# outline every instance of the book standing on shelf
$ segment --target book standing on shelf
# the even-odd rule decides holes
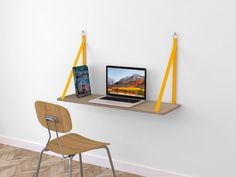
[[[76,96],[79,97],[83,97],[89,95],[91,95],[91,90],[89,77],[89,73],[87,65],[83,65],[81,66],[73,67],[73,71],[74,77],[75,88]]]

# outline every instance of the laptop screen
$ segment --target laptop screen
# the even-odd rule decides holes
[[[118,66],[107,66],[106,69],[106,91],[107,95],[121,96],[133,98],[146,99],[146,69],[144,68],[123,67]]]

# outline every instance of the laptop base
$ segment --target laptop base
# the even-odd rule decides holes
[[[145,100],[137,100],[124,98],[116,97],[106,96],[102,96],[94,99],[92,99],[87,102],[93,103],[105,105],[117,106],[120,107],[129,108],[140,104],[145,102]],[[109,98],[114,98],[114,100],[113,100]],[[121,99],[124,99],[123,102]],[[118,99],[120,99],[120,100],[119,102]]]

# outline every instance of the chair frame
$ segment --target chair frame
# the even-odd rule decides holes
[[[60,153],[64,159],[70,158],[69,159],[69,177],[72,177],[72,167],[73,157],[77,154],[65,155],[62,153],[62,148],[58,133],[57,129],[57,125],[56,124],[58,120],[57,121],[57,117],[52,116],[48,115],[45,115],[45,119],[47,124],[48,134],[49,135],[48,140],[45,147],[42,150],[40,154],[40,156],[37,168],[36,177],[40,176],[39,175],[40,167],[44,151],[45,152],[50,150],[47,148],[52,136],[51,135],[51,131],[53,131],[54,130],[50,130],[49,126],[49,122],[52,122],[54,125],[55,130],[56,134],[56,138],[58,142],[61,153]],[[110,151],[108,147],[108,146],[103,147],[106,149],[110,164],[112,171],[114,177],[116,177],[116,175],[114,167],[111,156]],[[83,177],[84,176],[82,162],[82,153],[79,153],[80,169],[81,177]]]

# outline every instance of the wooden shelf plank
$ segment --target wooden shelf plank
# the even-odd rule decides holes
[[[154,110],[156,102],[147,100],[143,103],[130,108],[126,108],[115,106],[105,105],[93,103],[87,102],[90,100],[99,97],[103,96],[98,94],[93,94],[85,97],[79,98],[74,94],[66,96],[65,97],[63,101],[68,102],[95,106],[112,108],[126,110],[141,112],[149,113],[154,114],[158,114],[163,115],[168,113],[180,107],[182,105],[176,104],[166,103],[162,102],[160,109],[161,110],[157,113],[154,112]],[[60,97],[56,100],[61,101],[62,101]]]

